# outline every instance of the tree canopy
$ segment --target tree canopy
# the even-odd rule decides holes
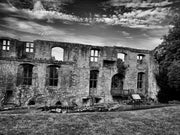
[[[117,71],[120,78],[123,79],[125,76],[126,68],[127,68],[122,60],[123,59],[118,59],[117,62],[117,67],[118,71]]]
[[[154,51],[154,56],[156,61],[159,66],[159,72],[160,73],[156,74],[157,84],[159,85],[160,89],[159,93],[158,94],[158,98],[160,102],[167,102],[171,100],[180,100],[180,17],[176,15],[173,20],[172,23],[173,28],[170,28],[168,34],[163,37],[163,41]]]

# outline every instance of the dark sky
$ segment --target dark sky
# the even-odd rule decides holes
[[[168,30],[171,26],[170,23],[173,17],[176,13],[180,13],[180,0],[1,0],[0,5],[0,36],[7,36],[27,41],[31,41],[37,39],[42,39],[56,41],[71,42],[95,45],[132,47],[135,48],[152,49],[161,43],[161,39],[163,35],[167,34]]]

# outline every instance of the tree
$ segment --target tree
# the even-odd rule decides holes
[[[122,59],[117,59],[117,70],[119,71],[117,71],[120,78],[123,79],[125,76],[126,68],[127,68],[124,63]]]
[[[168,77],[169,77],[168,80],[169,86],[177,91],[180,91],[180,61],[177,61],[172,64],[171,65],[169,68]]]
[[[180,100],[180,17],[176,15],[173,20],[172,22],[172,26],[174,26],[169,30],[168,34],[163,37],[163,41],[154,51],[154,57],[156,61],[159,66],[159,72],[160,73],[156,74],[157,85],[158,84],[160,88],[160,90],[158,94],[158,98],[160,102],[167,102],[171,100]]]

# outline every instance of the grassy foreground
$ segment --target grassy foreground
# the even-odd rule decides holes
[[[46,112],[34,111],[33,110],[28,113],[22,114],[23,113],[12,114],[8,113],[8,114],[0,112],[0,135],[36,135],[34,134],[42,135],[46,134],[47,135],[180,135],[180,106],[174,106],[172,107],[168,107],[152,109],[135,111],[115,112],[98,112],[90,113],[68,114],[54,114]]]

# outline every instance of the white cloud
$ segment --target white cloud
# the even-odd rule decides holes
[[[135,9],[133,11],[129,12],[125,12],[125,13],[121,15],[120,13],[116,15],[112,15],[111,17],[107,18],[108,17],[104,18],[103,16],[99,18],[96,18],[96,22],[102,22],[111,25],[121,25],[126,27],[137,28],[153,29],[156,28],[158,29],[164,27],[163,25],[162,27],[162,22],[165,20],[168,15],[170,15],[170,8],[166,7],[167,8],[162,8],[156,7],[158,8],[149,9],[145,10]]]
[[[10,6],[9,5],[4,3],[0,3],[1,10],[7,11],[10,12],[17,12],[19,10],[15,8],[16,7]]]
[[[50,19],[56,19],[65,20],[74,21],[78,22],[82,20],[81,19],[73,15],[66,14],[59,12],[53,11],[37,10],[34,11],[30,10],[25,10],[24,8],[23,12],[28,15],[31,19],[45,19],[50,20],[48,19],[52,20]]]
[[[166,7],[158,7],[150,9],[143,10],[139,9],[135,9],[130,12],[126,12],[122,14],[117,9],[116,14],[115,14],[109,17],[108,16],[104,14],[104,15],[95,14],[94,18],[81,18],[74,15],[66,14],[61,12],[53,11],[47,11],[42,7],[40,3],[37,2],[37,4],[35,4],[36,10],[28,10],[26,9],[18,10],[11,7],[11,8],[6,5],[2,5],[5,7],[3,8],[8,7],[7,9],[14,11],[12,12],[17,12],[26,18],[44,20],[44,19],[49,23],[53,23],[55,19],[56,20],[61,20],[69,23],[74,22],[78,22],[82,24],[86,24],[87,25],[97,23],[104,23],[110,25],[121,25],[126,27],[137,28],[153,29],[156,28],[162,28],[161,24],[168,14],[170,14],[170,8]],[[153,5],[153,4],[151,0],[148,2],[132,0],[111,0],[111,2],[118,3],[125,3],[130,5],[131,4],[135,4],[135,6],[142,6]],[[167,1],[163,1],[158,3],[154,3],[154,6],[163,5],[165,5],[171,3]],[[25,24],[20,24],[24,25],[25,28]]]
[[[104,38],[91,35],[78,35],[71,32],[66,31],[61,29],[55,28],[51,26],[47,25],[49,26],[42,25],[31,21],[23,21],[15,18],[9,17],[4,18],[4,20],[5,22],[6,20],[6,25],[1,25],[1,27],[8,28],[8,32],[0,31],[3,34],[0,34],[0,36],[6,36],[14,38],[19,38],[19,37],[23,40],[32,41],[36,39],[40,39],[54,41],[67,42],[80,43],[85,44],[100,45],[104,45]],[[25,33],[27,34],[24,34]]]
[[[127,36],[129,37],[125,37],[128,39],[133,39],[133,37]]]
[[[6,4],[4,3],[0,3],[0,6],[1,10],[8,12],[6,13],[13,12],[17,14],[14,16],[18,16],[23,17],[29,19],[38,19],[40,20],[45,19],[48,21],[46,22],[52,23],[54,19],[65,20],[70,21],[81,22],[84,20],[81,18],[76,17],[78,16],[62,13],[63,12],[51,11],[46,11],[41,4],[41,3],[36,2],[38,3],[36,4],[35,5],[35,6],[33,10],[27,9],[18,9],[14,7],[11,5]],[[68,1],[72,1],[73,0],[66,0]],[[67,1],[65,0],[63,0],[65,1]]]
[[[126,32],[127,31],[122,31],[122,33],[123,35],[128,37],[129,35],[130,37],[130,33]]]
[[[163,40],[159,38],[151,38],[150,40],[153,46],[153,48],[152,49],[156,47],[157,46],[162,43]]]
[[[58,33],[60,35],[62,35],[66,33],[62,30],[58,30],[50,26],[47,26],[41,25],[32,21],[25,21],[19,20],[15,18],[9,17],[7,17],[3,19],[6,23],[6,25],[0,25],[9,29],[15,30],[21,32],[25,32],[31,34],[37,34],[42,36],[45,35],[54,35]]]
[[[145,33],[141,35],[145,36],[143,37],[149,38],[151,37],[147,34]]]
[[[71,24],[71,22],[77,22],[81,24],[88,25],[98,23],[104,23],[108,25],[121,25],[125,27],[136,28],[150,29],[154,29],[155,28],[160,29],[165,26],[162,26],[162,22],[166,19],[167,15],[170,15],[170,8],[166,7],[155,7],[148,9],[140,10],[142,9],[136,9],[136,8],[130,12],[126,12],[122,14],[120,10],[116,10],[115,14],[111,16],[95,14],[96,15],[92,18],[81,18],[74,15],[66,14],[61,12],[53,11],[47,11],[42,7],[38,5],[36,9],[38,10],[29,10],[25,9],[19,10],[13,10],[13,12],[17,12],[17,14],[29,19],[32,19],[45,20],[49,23],[53,23],[55,19],[56,20],[59,20],[66,23]],[[130,2],[129,4],[135,3],[135,4],[139,6],[151,4],[152,6],[152,0],[147,0],[150,2],[146,2],[142,1],[140,2],[137,0],[111,0],[111,2],[118,3],[125,3]],[[165,5],[171,3],[167,1],[162,1],[162,2],[154,4],[154,5],[158,6],[159,5]],[[19,24],[18,22],[19,27],[28,27],[27,25],[20,22]],[[4,7],[9,7],[6,5],[4,5]],[[40,10],[37,9],[41,8],[40,9]],[[12,9],[14,8],[9,8]]]
[[[18,38],[17,33],[13,32],[10,32],[6,30],[0,30],[0,37],[8,37],[17,38],[18,40],[19,36]]]
[[[147,34],[151,36],[152,37],[162,37],[162,35],[166,35],[164,34],[168,33],[169,27],[167,27],[160,29],[156,29],[147,31]]]
[[[33,11],[34,9],[34,11],[41,10],[45,10],[41,2],[42,1],[36,1],[34,5]]]
[[[146,1],[142,0],[111,0],[109,3],[113,6],[123,6],[136,8],[141,7],[149,7],[147,8],[154,7],[161,7],[166,6],[172,4],[172,2],[170,2],[167,0],[155,1],[157,0],[150,0]]]

